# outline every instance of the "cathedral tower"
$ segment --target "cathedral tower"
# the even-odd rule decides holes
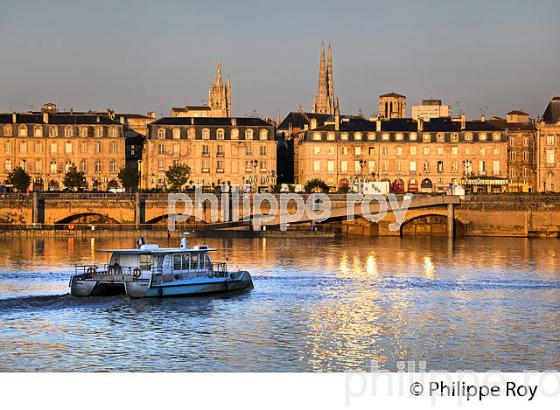
[[[223,85],[222,74],[222,64],[220,60],[218,64],[215,84],[209,86],[208,106],[210,107],[212,117],[231,117],[231,84],[228,77],[227,84]]]
[[[319,75],[317,94],[313,102],[312,111],[313,113],[334,114],[335,108],[334,83],[333,76],[331,44],[328,45],[328,51],[326,61],[325,60],[325,50],[324,43],[322,43],[321,52]]]

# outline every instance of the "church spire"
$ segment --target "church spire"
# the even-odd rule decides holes
[[[332,56],[331,47],[329,43],[327,59],[325,57],[325,45],[323,41],[321,48],[321,53],[317,94],[313,101],[312,111],[315,113],[334,114],[334,86],[332,68]]]
[[[215,86],[220,87],[222,84],[222,64],[221,60],[219,61],[218,62],[216,78]]]

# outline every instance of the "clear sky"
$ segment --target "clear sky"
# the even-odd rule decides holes
[[[62,108],[80,110],[113,108],[119,112],[155,112],[167,114],[171,106],[195,105],[207,98],[208,83],[214,79],[217,59],[221,59],[232,82],[232,105],[234,115],[249,115],[256,111],[259,115],[275,117],[277,109],[282,115],[301,106],[309,111],[316,91],[321,41],[332,42],[335,90],[344,113],[377,113],[377,95],[392,91],[407,95],[409,108],[424,98],[440,98],[456,111],[457,105],[471,117],[478,117],[483,108],[487,115],[503,115],[512,108],[522,109],[533,115],[541,115],[551,97],[560,94],[560,4],[559,0],[507,1],[498,0],[368,1],[307,1],[303,0],[249,1],[104,1],[21,1],[1,0],[0,21],[0,111],[39,109],[43,102],[54,101]]]

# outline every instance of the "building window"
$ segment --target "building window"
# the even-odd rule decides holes
[[[71,154],[73,150],[72,143],[70,142],[66,142],[65,145],[65,153],[67,154]]]
[[[49,128],[49,137],[57,137],[58,135],[58,128],[56,126],[52,126],[50,127]]]
[[[181,129],[179,128],[174,128],[172,131],[172,138],[175,139],[180,139],[181,137]]]
[[[348,172],[348,164],[346,160],[342,161],[341,162],[341,173],[343,174],[347,174]]]
[[[117,171],[117,164],[115,160],[112,160],[110,163],[110,172],[112,173],[116,173]]]
[[[479,133],[479,141],[486,141],[487,139],[487,134],[485,133]]]
[[[58,146],[57,143],[51,143],[50,148],[50,153],[52,154],[56,154],[58,150],[57,149]]]
[[[71,127],[65,127],[64,130],[64,137],[73,137],[73,128]]]
[[[445,134],[443,133],[437,133],[437,142],[445,142]]]
[[[442,161],[437,161],[437,172],[439,173],[443,173],[444,171],[444,162]]]
[[[346,147],[342,147],[341,152],[342,155],[348,155],[348,147],[344,146]]]
[[[22,142],[21,144],[20,142],[20,153],[27,153],[27,144],[26,142]]]
[[[12,126],[10,125],[4,125],[3,128],[3,132],[4,136],[12,136]]]
[[[360,156],[362,152],[361,153],[361,148],[360,146],[356,146],[355,148],[354,146],[354,155],[359,156]]]
[[[499,176],[500,174],[500,161],[498,160],[494,160],[493,163],[493,175],[495,176]]]
[[[431,135],[428,133],[426,133],[422,135],[422,138],[423,142],[431,142]]]
[[[253,138],[253,131],[252,129],[249,129],[245,130],[245,139],[248,140],[252,140]]]
[[[457,133],[452,133],[451,136],[451,141],[453,142],[457,142],[459,139],[459,134]]]
[[[361,167],[361,162],[362,161],[356,160],[354,162],[354,172],[357,174],[361,173],[362,165]]]
[[[216,133],[216,138],[220,140],[223,140],[225,137],[225,132],[223,128],[219,128]]]
[[[179,156],[180,154],[180,144],[176,143],[177,144],[173,144],[173,155],[175,156]]]
[[[494,141],[500,141],[501,139],[501,133],[497,132],[494,132],[492,135]]]
[[[321,151],[319,146],[314,146],[313,149],[313,153],[316,155],[320,154],[320,150]]]
[[[473,134],[470,132],[468,132],[464,134],[464,139],[467,141],[472,141],[473,137]]]
[[[261,146],[260,147],[260,155],[262,156],[266,156],[267,154],[267,146],[263,145]]]
[[[328,155],[334,155],[335,153],[335,147],[333,146],[329,146],[328,149]]]
[[[224,161],[222,160],[218,160],[217,162],[216,169],[217,167],[216,172],[219,173],[223,173],[224,171]]]
[[[313,163],[313,170],[315,174],[319,174],[320,172],[320,160],[314,160]]]
[[[27,126],[23,125],[20,125],[18,128],[18,136],[22,137],[26,137],[27,135]]]
[[[117,144],[115,142],[111,142],[110,145],[110,153],[117,153]]]
[[[430,148],[428,147],[424,147],[423,150],[423,154],[426,155],[430,155]]]
[[[95,147],[95,153],[98,154],[103,152],[103,144],[100,142],[96,142]]]
[[[190,139],[195,139],[196,135],[196,129],[193,127],[189,127],[187,131],[187,138]]]
[[[79,133],[80,137],[87,137],[88,135],[88,127],[82,127],[79,129]]]
[[[453,160],[452,162],[451,169],[452,172],[457,172],[458,170],[458,162],[457,160]]]
[[[458,148],[457,146],[453,146],[452,148],[451,146],[451,154],[454,155],[458,155]]]
[[[415,156],[417,153],[417,147],[415,146],[411,146],[410,149],[410,155],[411,155]]]
[[[38,142],[36,142],[34,148],[34,152],[37,154],[42,153],[42,143]]]
[[[209,156],[209,145],[205,144],[203,144],[202,147],[202,156]]]
[[[42,137],[43,133],[42,127],[39,126],[34,128],[34,136],[37,137]]]
[[[166,135],[166,130],[163,128],[159,128],[157,132],[158,139],[165,139]]]
[[[375,172],[375,161],[371,160],[369,161],[368,162],[368,171],[371,175],[372,174]]]
[[[429,162],[427,161],[425,161],[423,167],[423,171],[425,172],[429,172],[430,170]]]
[[[220,145],[222,144],[216,146],[216,150],[217,156],[222,157],[225,155],[224,145]]]
[[[261,160],[260,163],[260,168],[261,172],[266,172],[267,168],[267,161]]]
[[[328,160],[327,163],[327,171],[330,175],[334,174],[335,165],[333,160]]]
[[[98,137],[103,137],[103,127],[99,126],[100,127],[96,127],[95,132],[95,136]]]
[[[12,164],[10,159],[6,159],[5,162],[4,167],[5,169],[5,173],[10,173],[12,170]]]
[[[163,159],[158,159],[158,170],[161,171],[165,169],[165,163]]]
[[[367,139],[370,141],[374,141],[376,137],[375,133],[370,132],[370,133],[367,134]]]
[[[411,174],[415,174],[417,169],[416,166],[416,161],[410,161],[409,165],[409,169]]]
[[[165,148],[164,144],[158,144],[158,154],[161,155],[165,154]]]
[[[528,137],[524,137],[523,141],[523,145],[524,147],[528,147],[529,145],[529,139]]]
[[[396,147],[396,154],[397,156],[401,156],[403,154],[403,150],[402,147],[398,146],[400,147]]]
[[[341,134],[341,140],[347,141],[348,139],[348,133],[345,132]]]
[[[86,162],[85,160],[81,160],[79,164],[79,170],[80,172],[84,172],[85,173],[87,171]]]
[[[444,153],[444,147],[440,147],[442,146],[438,147],[437,148],[437,154],[439,155],[443,155]]]
[[[246,165],[245,169],[246,173],[248,173],[252,172],[252,161],[250,160],[246,160]]]
[[[395,140],[397,141],[401,141],[405,138],[404,137],[403,133],[399,133],[395,134]]]
[[[549,145],[555,145],[555,136],[551,135],[550,135],[546,137],[546,144]]]
[[[53,159],[50,163],[50,173],[57,173],[58,169],[57,168],[57,162],[54,160]]]
[[[261,140],[266,140],[268,137],[268,130],[266,129],[261,129],[259,135]]]
[[[313,134],[313,138],[311,138],[315,141],[321,141],[321,133],[319,132],[314,132]]]
[[[390,138],[390,134],[388,133],[383,133],[382,136],[382,140],[384,141],[388,141]]]
[[[238,139],[239,137],[239,129],[235,128],[234,128],[232,129],[231,130],[231,139]]]
[[[359,141],[362,140],[362,134],[363,133],[358,132],[354,133],[354,139],[355,141]]]
[[[331,132],[330,131],[327,135],[327,140],[330,141],[334,141],[335,139],[335,133]]]
[[[485,175],[486,173],[486,162],[484,160],[480,160],[479,163],[479,171],[480,175]]]
[[[247,156],[251,156],[253,151],[251,145],[247,145],[246,148],[245,153]]]
[[[556,161],[555,160],[555,151],[550,149],[549,149],[547,150],[546,151],[546,164],[549,165],[555,165]]]

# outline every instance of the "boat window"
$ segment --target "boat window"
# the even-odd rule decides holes
[[[211,262],[210,258],[208,254],[205,254],[206,269],[207,268],[208,270],[211,266]]]
[[[182,269],[181,262],[182,264],[182,259],[181,254],[174,254],[173,257],[173,269],[176,270],[180,270]]]
[[[198,268],[198,254],[194,253],[192,254],[191,255],[191,261],[190,268],[194,270]]]
[[[188,270],[189,268],[189,254],[185,253],[183,254],[182,255],[182,265],[183,269]]]
[[[152,266],[152,259],[151,255],[140,255],[140,269],[143,270],[151,270]]]

